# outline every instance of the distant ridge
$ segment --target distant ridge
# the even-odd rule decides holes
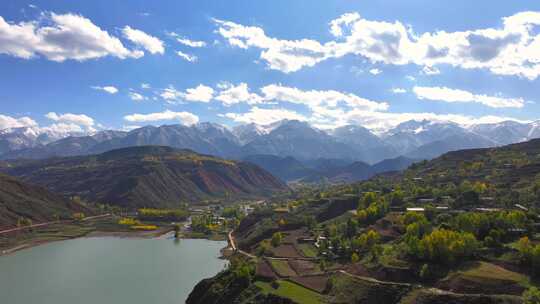
[[[207,155],[199,154],[189,150],[182,150],[161,146],[142,146],[117,149],[96,155],[45,159],[47,160],[21,160],[2,163],[1,170],[31,182],[44,186],[53,191],[67,196],[78,195],[89,201],[117,205],[129,208],[150,207],[176,207],[183,203],[195,203],[203,200],[263,197],[277,191],[288,190],[284,183],[256,165],[249,163],[227,160]]]
[[[208,154],[231,159],[242,159],[252,155],[271,155],[283,158],[292,157],[302,162],[308,162],[320,159],[340,159],[351,163],[357,161],[364,162],[372,165],[383,160],[403,156],[415,159],[430,159],[450,151],[471,148],[493,147],[520,142],[540,137],[540,122],[523,123],[511,121],[496,123],[465,126],[450,122],[418,120],[407,121],[381,133],[376,134],[366,128],[356,125],[348,125],[329,130],[321,130],[305,122],[290,120],[283,120],[268,125],[246,124],[230,128],[214,123],[199,123],[191,126],[179,125],[147,126],[128,131],[102,131],[92,135],[83,136],[75,134],[62,138],[60,134],[40,134],[30,128],[0,130],[0,159],[18,159],[22,158],[39,159],[70,156],[99,154],[110,150],[135,146],[156,145],[169,146],[181,149],[190,149],[199,153]]]

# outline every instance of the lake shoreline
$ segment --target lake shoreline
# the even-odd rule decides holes
[[[199,281],[213,276],[224,269],[229,262],[220,258],[220,249],[226,246],[226,242],[197,239],[175,240],[172,234],[166,234],[156,238],[128,236],[123,238],[116,236],[94,236],[72,239],[65,242],[56,242],[0,258],[1,268],[4,274],[0,292],[9,299],[6,303],[37,303],[35,299],[40,299],[41,303],[74,303],[73,298],[80,296],[78,291],[72,293],[66,290],[79,290],[86,295],[86,300],[79,303],[107,303],[104,299],[116,298],[116,303],[124,301],[126,296],[132,298],[129,303],[148,303],[150,299],[161,299],[160,303],[179,303],[186,299]],[[25,282],[32,290],[21,297],[19,292],[13,292],[13,286],[19,286],[19,282]],[[96,293],[88,288],[107,291],[98,295],[92,300],[88,296]],[[138,279],[134,282],[118,280],[124,275]],[[146,287],[133,289],[134,284],[139,284]],[[133,267],[133,260],[137,263],[137,267]]]
[[[82,238],[93,238],[102,237],[125,238],[146,239],[163,238],[169,235],[172,237],[174,236],[173,227],[166,227],[168,228],[163,228],[156,231],[127,231],[119,230],[115,231],[95,230],[84,233],[79,235],[62,237],[55,239],[44,240],[39,238],[34,239],[30,238],[22,243],[11,247],[4,248],[0,250],[0,257],[10,255],[20,251],[33,248],[39,246],[45,245],[50,243]],[[191,237],[189,234],[185,235],[181,233],[179,239],[202,239],[212,241],[226,241],[226,238],[204,237]],[[231,246],[229,244],[220,250],[221,254],[220,259],[228,259],[227,249]]]

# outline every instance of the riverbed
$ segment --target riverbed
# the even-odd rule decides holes
[[[226,246],[226,242],[212,241],[201,239],[184,239],[177,241],[171,238],[142,239],[107,237],[91,237],[51,243],[20,251],[10,255],[0,257],[0,295],[2,303],[19,304],[67,304],[77,303],[81,304],[112,303],[146,304],[150,303],[173,304],[183,303],[195,285],[204,278],[213,276],[226,266],[227,261],[219,258],[221,249]]]

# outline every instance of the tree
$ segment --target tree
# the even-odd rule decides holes
[[[479,247],[478,242],[472,233],[464,232],[459,232],[443,229],[437,229],[428,234],[424,235],[421,239],[416,237],[412,237],[406,240],[409,247],[409,255],[426,260],[451,264],[457,260],[463,258],[467,258],[473,256]]]
[[[174,228],[174,233],[175,231],[174,236],[175,238],[179,238],[180,226],[181,225],[175,224],[173,230]]]
[[[431,274],[430,267],[429,269],[429,264],[423,264],[423,266],[421,267],[419,275],[422,280],[426,280],[430,278]]]
[[[351,263],[353,263],[353,264],[358,262],[360,259],[359,255],[356,253],[352,253],[351,258]]]
[[[72,215],[73,219],[77,221],[81,221],[85,218],[85,214],[80,212],[79,213],[75,213]]]
[[[282,241],[283,237],[281,232],[277,232],[272,235],[271,243],[273,247],[276,247],[280,245]]]
[[[358,227],[358,223],[355,219],[351,218],[348,219],[346,226],[346,233],[347,237],[351,238],[355,236],[357,232]]]
[[[359,207],[359,209],[363,209],[366,208],[377,200],[377,194],[374,192],[366,192],[360,202]]]
[[[540,291],[538,288],[534,287],[530,287],[529,289],[524,292],[522,296],[523,298],[524,304],[540,304]]]

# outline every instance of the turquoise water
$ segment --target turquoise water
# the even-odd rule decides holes
[[[183,303],[193,288],[201,279],[215,275],[226,266],[226,261],[218,258],[220,249],[226,246],[226,242],[187,239],[176,242],[171,239],[134,239],[102,237],[98,238],[84,238],[52,243],[21,251],[11,255],[0,257],[0,303],[5,304],[91,304],[101,303],[108,304],[154,304]]]

